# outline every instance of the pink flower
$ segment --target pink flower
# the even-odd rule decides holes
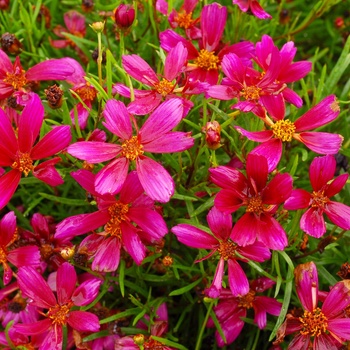
[[[248,65],[250,56],[254,50],[254,45],[250,42],[245,41],[228,46],[221,47],[221,41],[226,22],[227,14],[227,10],[225,6],[221,6],[217,2],[203,7],[201,15],[201,37],[199,40],[199,50],[193,45],[191,41],[187,40],[171,30],[166,30],[160,34],[161,47],[168,52],[180,42],[185,46],[188,51],[188,59],[195,61],[188,65],[189,76],[190,80],[194,81],[198,80],[212,85],[217,83],[219,75],[221,62],[225,54],[232,52],[247,60]]]
[[[282,304],[273,298],[270,297],[257,295],[257,293],[261,293],[272,287],[275,283],[275,282],[265,277],[261,277],[251,282],[249,292],[240,296],[234,296],[229,289],[223,289],[220,295],[218,304],[214,307],[214,311],[226,339],[226,343],[217,330],[215,334],[218,346],[222,347],[235,341],[243,329],[244,322],[241,318],[247,318],[247,310],[253,309],[255,314],[254,319],[254,323],[258,325],[259,329],[265,329],[267,322],[267,313],[276,316],[280,314]],[[207,326],[210,327],[215,327],[213,320],[209,319]]]
[[[26,71],[23,68],[20,62],[19,56],[17,56],[13,64],[5,52],[0,49],[0,100],[10,97],[15,91],[30,91],[29,86],[31,82],[46,80],[64,80],[73,73],[74,69],[68,63],[66,58],[58,59],[53,59],[44,61],[35,65]]]
[[[164,77],[160,79],[147,62],[137,55],[126,55],[122,56],[122,64],[127,74],[145,85],[150,87],[152,90],[143,90],[133,89],[135,100],[128,105],[128,111],[133,114],[138,115],[143,115],[151,112],[161,103],[164,98],[169,99],[177,97],[176,93],[182,93],[186,94],[186,86],[177,88],[177,82],[180,78],[180,74],[185,71],[187,63],[187,50],[180,41],[175,47],[171,49],[165,61],[164,70]],[[118,83],[113,86],[113,93],[118,93],[126,97],[131,97],[131,93],[129,88],[123,84]],[[183,118],[187,115],[188,111],[193,107],[193,103],[185,98],[181,98],[184,109]]]
[[[69,240],[76,236],[99,228],[104,225],[104,231],[96,234],[92,234],[85,238],[80,244],[80,248],[84,247],[88,254],[92,255],[94,259],[92,265],[92,270],[103,271],[115,271],[118,267],[120,259],[120,253],[122,247],[130,254],[137,264],[141,264],[146,255],[146,248],[143,241],[154,243],[160,240],[168,231],[165,223],[161,215],[154,210],[154,203],[147,196],[143,194],[143,189],[139,181],[135,171],[130,173],[124,183],[118,199],[111,195],[101,195],[94,190],[95,175],[85,170],[80,170],[71,174],[88,192],[95,196],[98,203],[99,210],[97,212],[69,217],[62,221],[57,227],[55,238],[61,240]]]
[[[213,182],[222,189],[215,197],[214,205],[220,210],[227,213],[235,212],[242,207],[246,207],[246,213],[237,221],[232,230],[231,239],[243,246],[252,244],[257,240],[265,244],[268,248],[276,250],[283,250],[288,243],[287,237],[285,231],[279,223],[274,217],[279,205],[283,203],[290,196],[292,189],[292,177],[288,174],[277,174],[268,184],[268,167],[266,158],[258,155],[249,154],[247,158],[246,169],[246,176],[238,170],[223,166],[210,169],[210,177]]]
[[[288,344],[288,349],[298,350],[302,350],[311,348],[315,350],[320,349],[336,349],[340,348],[345,340],[350,340],[350,318],[346,317],[345,310],[350,305],[350,285],[349,280],[344,280],[335,284],[325,298],[321,307],[319,305],[319,292],[318,277],[316,265],[312,262],[308,262],[297,266],[294,271],[296,284],[296,290],[304,311],[302,317],[296,317],[291,314],[287,314],[285,322],[278,331],[276,344],[281,343],[286,335],[296,333],[293,340]]]
[[[32,340],[37,339],[38,345],[40,350],[49,349],[61,350],[63,341],[62,326],[68,325],[77,331],[88,332],[97,332],[100,327],[98,317],[90,312],[76,310],[72,310],[73,307],[88,305],[97,297],[101,281],[97,279],[92,279],[85,282],[76,287],[77,279],[77,275],[73,266],[68,263],[64,263],[58,268],[57,273],[56,284],[57,298],[53,293],[48,284],[40,274],[34,269],[30,267],[24,267],[20,268],[17,276],[19,285],[24,296],[32,299],[31,304],[48,311],[42,313],[46,318],[37,322],[22,324],[15,324],[14,329],[24,335],[32,335]]]
[[[336,225],[345,230],[350,230],[350,207],[342,203],[331,201],[330,198],[338,193],[344,187],[350,174],[343,174],[335,178],[334,175],[336,168],[336,162],[334,156],[328,155],[327,156],[314,158],[309,169],[309,175],[311,184],[313,191],[310,193],[302,189],[293,190],[290,197],[285,203],[285,209],[290,210],[304,209],[308,208],[301,218],[300,223],[300,228],[308,234],[317,238],[323,236],[326,231],[326,227],[323,214],[326,214],[329,219]]]
[[[38,137],[44,118],[44,108],[38,96],[32,93],[29,101],[24,108],[18,124],[18,131],[15,133],[10,121],[4,112],[0,109],[0,128],[2,136],[0,139],[0,166],[5,166],[13,168],[10,171],[0,177],[0,208],[3,208],[9,201],[16,190],[21,178],[22,172],[26,177],[31,171],[36,178],[52,186],[57,186],[64,182],[54,166],[60,160],[59,156],[35,166],[32,164],[37,160],[49,157],[59,152],[66,147],[67,147],[71,139],[70,126],[59,126],[55,127],[34,145],[35,142]]]
[[[224,269],[225,261],[228,265],[228,280],[231,291],[234,296],[240,295],[244,295],[249,292],[249,284],[245,273],[240,265],[237,261],[240,260],[247,261],[236,256],[236,252],[245,258],[260,262],[264,261],[270,258],[270,251],[261,242],[252,242],[252,244],[242,247],[235,243],[231,234],[232,226],[232,219],[231,215],[226,214],[213,207],[208,214],[207,219],[212,235],[194,226],[187,224],[180,224],[170,229],[177,237],[180,242],[190,247],[202,249],[210,249],[211,251],[204,259],[208,258],[218,251],[220,258],[212,284],[206,293],[210,297],[215,298],[219,296],[222,288],[222,281],[224,274]]]
[[[174,193],[175,185],[171,176],[159,163],[144,155],[145,152],[162,153],[178,152],[188,149],[194,144],[194,140],[188,132],[170,131],[179,124],[183,115],[183,102],[176,97],[161,104],[148,118],[139,131],[133,137],[131,117],[123,102],[114,100],[108,100],[105,106],[104,115],[106,120],[104,124],[108,130],[120,138],[122,145],[93,141],[84,141],[73,144],[68,147],[68,153],[78,158],[94,164],[117,158],[101,169],[95,180],[96,191],[101,194],[114,194],[119,192],[126,178],[130,163],[135,162],[138,177],[145,192],[151,199],[163,202],[168,202]]]
[[[233,0],[233,4],[234,4],[238,5],[241,10],[241,11],[251,13],[255,16],[260,19],[270,19],[273,17],[265,11],[263,9],[257,0]]]
[[[272,129],[262,131],[250,132],[238,126],[235,127],[240,133],[253,141],[263,143],[256,148],[250,153],[263,155],[268,159],[269,171],[274,170],[280,160],[282,153],[282,148],[283,142],[289,142],[293,139],[300,141],[307,147],[313,151],[320,154],[336,154],[339,150],[343,139],[342,135],[323,132],[311,132],[306,130],[314,129],[327,124],[334,120],[339,114],[340,110],[339,106],[334,95],[330,95],[324,99],[305,113],[294,122],[288,119],[283,119],[284,116],[277,118],[277,122],[273,122],[267,115],[264,122]]]
[[[17,267],[32,265],[37,266],[40,264],[40,254],[37,246],[29,245],[12,249],[11,246],[17,240],[16,229],[16,217],[13,211],[11,211],[2,218],[0,222],[0,262],[3,267],[3,282],[6,286],[11,280],[13,273],[11,268],[8,263],[10,263]]]

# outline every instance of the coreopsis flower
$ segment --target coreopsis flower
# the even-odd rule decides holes
[[[54,166],[61,159],[58,157],[54,158],[37,165],[33,164],[35,161],[49,157],[59,152],[67,146],[71,139],[70,126],[56,126],[34,145],[40,131],[44,118],[44,109],[39,97],[32,93],[28,102],[24,108],[18,123],[18,130],[15,132],[7,115],[0,109],[0,128],[2,135],[0,142],[0,166],[5,166],[13,168],[0,177],[0,208],[3,208],[9,201],[16,190],[23,173],[26,177],[31,172],[38,179],[52,186],[56,186],[62,184],[63,180],[57,171]]]
[[[128,105],[128,111],[133,114],[138,115],[143,115],[152,112],[165,98],[169,99],[177,97],[176,93],[186,92],[184,87],[177,87],[180,74],[185,71],[187,62],[187,50],[182,43],[178,43],[174,48],[170,50],[166,58],[164,68],[164,77],[159,79],[157,75],[147,62],[137,55],[122,55],[122,64],[124,69],[130,76],[151,88],[151,90],[147,90],[133,89],[135,100]],[[131,94],[130,89],[123,84],[118,83],[113,85],[113,93],[117,93],[130,98]],[[181,98],[184,108],[184,118],[188,112],[193,106],[193,103],[185,98]]]
[[[249,13],[251,13],[255,16],[260,19],[270,19],[273,17],[265,11],[261,6],[257,0],[233,0],[233,4],[238,5],[241,11]]]
[[[268,159],[269,167],[269,171],[275,169],[281,158],[283,146],[283,142],[289,142],[293,139],[300,141],[311,150],[319,154],[337,154],[343,141],[342,135],[324,132],[308,131],[320,127],[329,123],[339,116],[340,109],[338,104],[334,95],[330,95],[324,99],[305,113],[295,121],[284,119],[284,116],[276,118],[276,114],[271,116],[277,121],[273,122],[267,115],[264,120],[270,130],[251,132],[244,129],[238,126],[236,128],[239,132],[250,140],[262,143],[254,149],[251,153],[263,155]],[[271,108],[274,108],[271,103]]]
[[[207,216],[208,225],[212,233],[210,234],[192,225],[186,224],[180,224],[175,226],[171,230],[177,237],[180,242],[190,247],[202,249],[210,249],[211,251],[204,259],[211,257],[216,252],[220,255],[220,259],[215,274],[212,284],[206,293],[209,297],[215,298],[219,296],[222,289],[222,282],[224,274],[225,262],[228,266],[228,281],[231,291],[234,296],[247,294],[249,291],[249,283],[245,272],[237,261],[248,261],[245,259],[250,259],[259,262],[269,259],[271,255],[269,250],[265,245],[260,242],[254,242],[243,247],[236,243],[232,237],[231,231],[232,229],[232,216],[224,213],[213,207],[209,212]],[[244,257],[242,260],[236,253]]]
[[[120,101],[108,100],[103,113],[106,119],[105,126],[112,133],[120,138],[122,145],[93,141],[84,141],[75,143],[69,146],[68,153],[80,159],[85,160],[92,164],[106,161],[116,158],[100,170],[95,179],[96,191],[101,194],[115,194],[120,190],[126,178],[130,163],[135,161],[137,174],[144,190],[151,199],[163,202],[168,202],[174,193],[175,185],[171,176],[159,163],[144,155],[145,152],[160,153],[166,153],[183,151],[191,147],[195,142],[188,132],[170,131],[180,123],[183,115],[183,102],[177,98],[173,98],[162,103],[148,118],[141,128],[133,136],[131,116],[124,104]]]
[[[104,231],[92,234],[85,238],[80,244],[80,248],[84,248],[89,255],[93,257],[92,269],[99,271],[115,271],[118,267],[120,259],[121,248],[123,247],[131,256],[137,264],[141,264],[142,260],[146,257],[146,248],[143,241],[154,243],[160,240],[168,231],[165,222],[159,213],[154,210],[154,203],[148,197],[143,194],[143,189],[135,171],[131,172],[126,179],[120,191],[119,199],[109,194],[105,195],[101,195],[94,190],[95,175],[86,170],[80,170],[71,174],[88,192],[96,198],[99,210],[93,213],[81,214],[67,218],[57,225],[55,238],[64,241],[69,240],[76,236],[104,226]],[[134,222],[141,230],[141,231],[133,224]]]
[[[30,265],[37,266],[40,264],[40,254],[38,249],[39,248],[33,245],[30,245],[19,247],[13,249],[12,244],[15,243],[18,237],[16,227],[16,217],[13,211],[11,211],[2,218],[0,222],[0,262],[3,267],[3,282],[6,286],[11,280],[13,272],[9,264],[10,263],[17,267],[17,268]]]
[[[57,269],[56,288],[55,288],[57,296],[53,293],[45,279],[34,269],[30,267],[24,267],[20,268],[17,275],[18,283],[23,295],[31,299],[31,304],[43,309],[42,313],[45,318],[36,322],[31,323],[15,324],[14,329],[24,335],[32,335],[32,340],[41,350],[48,349],[56,349],[58,350],[62,348],[63,334],[62,327],[67,325],[74,329],[84,332],[88,331],[93,332],[97,332],[100,327],[98,317],[90,312],[82,311],[75,309],[80,306],[85,306],[91,303],[98,295],[101,280],[97,279],[92,279],[82,283],[76,288],[77,279],[77,275],[73,266],[68,263],[64,263]]]
[[[228,213],[236,212],[241,207],[246,207],[246,212],[238,220],[234,226],[231,233],[231,239],[240,245],[245,246],[253,243],[257,240],[265,244],[268,248],[276,250],[283,250],[288,244],[286,233],[280,224],[274,217],[279,205],[285,202],[291,194],[293,181],[291,175],[287,173],[275,175],[268,184],[268,166],[266,158],[259,155],[249,154],[247,158],[246,167],[246,176],[241,172],[235,169],[224,166],[220,166],[216,168],[209,169],[211,182],[222,188],[215,197],[214,204],[219,210]]]
[[[226,339],[226,343],[220,335],[218,331],[214,332],[218,346],[222,347],[231,343],[234,342],[241,332],[244,326],[244,321],[241,319],[247,317],[247,312],[250,308],[254,310],[254,323],[261,329],[265,329],[267,322],[267,314],[278,316],[280,313],[282,304],[273,298],[256,294],[258,293],[262,293],[273,286],[275,282],[265,277],[261,277],[250,282],[250,288],[247,294],[237,296],[233,295],[230,289],[223,289],[220,294],[218,304],[214,307],[214,311]],[[215,327],[213,320],[209,319],[207,327]]]
[[[342,346],[344,341],[350,340],[350,318],[346,316],[345,309],[350,305],[350,284],[349,280],[344,280],[335,284],[323,300],[322,306],[319,305],[320,298],[319,293],[318,275],[316,265],[312,262],[307,262],[296,267],[294,272],[295,278],[296,289],[299,299],[304,310],[301,317],[297,317],[287,313],[286,319],[277,333],[277,339],[275,344],[281,343],[286,335],[295,334],[293,340],[289,343],[288,348],[292,350],[317,349],[338,349]]]
[[[300,189],[293,190],[290,197],[285,203],[284,208],[288,210],[307,209],[300,219],[300,227],[303,231],[312,236],[318,238],[324,235],[326,231],[326,227],[324,219],[324,214],[336,225],[345,230],[350,230],[350,207],[342,203],[332,201],[330,198],[337,194],[344,187],[349,176],[347,173],[334,178],[334,174],[336,169],[336,161],[334,156],[328,155],[314,158],[310,166],[309,175],[312,188],[312,193],[307,192],[306,190]]]
[[[185,46],[188,51],[188,59],[193,61],[193,63],[189,63],[187,69],[190,80],[194,81],[198,80],[212,85],[217,84],[220,70],[221,62],[225,54],[232,52],[245,59],[248,66],[250,62],[250,57],[254,50],[254,46],[251,42],[245,41],[228,46],[221,46],[221,40],[226,23],[227,13],[227,8],[216,3],[214,3],[203,7],[201,15],[201,37],[199,40],[199,50],[195,47],[191,41],[187,40],[170,29],[160,33],[161,46],[167,53],[180,42]]]
[[[66,58],[46,60],[37,64],[25,71],[21,65],[19,55],[16,58],[13,64],[10,59],[4,51],[0,49],[0,100],[10,97],[15,91],[22,91],[26,92],[30,91],[30,84],[37,81],[50,80],[64,80],[74,72],[74,68],[68,64]]]

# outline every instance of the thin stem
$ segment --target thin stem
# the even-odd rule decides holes
[[[213,306],[215,301],[213,300],[212,300],[209,305],[208,309],[200,330],[199,335],[197,339],[195,350],[200,350],[201,348],[202,340],[205,329],[211,312]]]

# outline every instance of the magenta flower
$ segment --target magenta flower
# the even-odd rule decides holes
[[[287,246],[288,242],[286,234],[283,228],[273,216],[276,212],[279,204],[285,202],[290,195],[292,190],[292,178],[288,173],[283,174],[279,173],[268,183],[268,167],[266,158],[258,155],[249,154],[247,158],[246,167],[246,176],[239,171],[225,166],[210,169],[210,178],[216,185],[222,188],[215,198],[214,205],[220,210],[227,213],[231,213],[236,211],[242,207],[246,207],[246,213],[237,221],[232,230],[231,235],[231,239],[240,245],[245,246],[253,243],[257,240],[265,244],[268,248],[276,250],[282,250]]]
[[[293,190],[289,198],[284,205],[285,209],[290,210],[304,209],[308,208],[301,218],[300,223],[300,228],[308,234],[317,238],[323,236],[326,231],[326,227],[323,214],[324,214],[336,225],[345,230],[350,230],[350,207],[342,203],[331,201],[330,198],[338,193],[344,187],[350,174],[343,174],[335,178],[334,175],[336,168],[336,162],[334,156],[328,155],[327,156],[314,158],[310,166],[309,173],[310,180],[313,191],[310,193],[302,189]]]
[[[143,90],[133,89],[135,100],[128,105],[128,112],[137,115],[144,115],[151,112],[161,103],[164,98],[169,99],[177,97],[176,93],[181,93],[183,90],[186,95],[185,87],[177,87],[177,82],[180,78],[180,74],[185,71],[187,63],[187,50],[180,41],[174,48],[172,48],[166,58],[164,68],[164,77],[160,80],[149,64],[137,55],[126,55],[122,56],[122,63],[125,70],[130,76],[151,88],[151,90]],[[123,84],[118,83],[113,86],[113,93],[117,93],[129,98],[132,96],[129,88]],[[185,98],[181,98],[184,109],[183,118],[187,115],[188,111],[193,107],[193,103]]]
[[[242,12],[252,13],[255,16],[260,19],[270,19],[273,17],[265,11],[261,6],[257,0],[233,0],[233,4],[234,4],[238,5]]]
[[[275,123],[268,117],[265,118],[265,123],[272,129],[262,131],[250,132],[238,126],[235,127],[240,133],[252,141],[261,142],[262,144],[255,148],[251,153],[265,156],[268,160],[269,167],[269,171],[274,170],[281,158],[283,142],[289,142],[293,139],[300,141],[311,150],[320,154],[336,154],[339,150],[343,140],[342,135],[323,132],[312,132],[308,130],[317,128],[327,124],[334,120],[339,114],[340,110],[339,106],[334,95],[330,95],[324,99],[305,113],[294,122],[288,119],[278,118]]]
[[[95,175],[86,170],[80,170],[71,174],[88,192],[95,196],[98,203],[99,210],[97,212],[69,217],[62,221],[57,227],[55,238],[61,240],[69,240],[76,236],[104,226],[104,231],[90,235],[81,242],[80,247],[84,247],[87,252],[94,258],[92,265],[92,270],[103,271],[115,271],[118,267],[120,259],[121,248],[123,247],[132,257],[137,264],[141,264],[146,255],[146,248],[143,241],[154,243],[162,239],[168,231],[167,227],[161,215],[154,210],[154,203],[147,196],[143,194],[143,189],[135,171],[131,172],[128,176],[123,185],[118,199],[111,195],[101,195],[94,190]]]
[[[16,229],[16,217],[13,211],[11,211],[2,218],[0,222],[0,262],[3,267],[3,282],[6,286],[11,280],[13,273],[11,268],[8,263],[10,263],[17,267],[17,268],[30,265],[37,266],[40,264],[40,254],[37,246],[29,245],[12,249],[11,245],[17,240]]]
[[[133,137],[131,116],[123,103],[115,100],[108,100],[105,106],[104,115],[106,120],[104,124],[107,129],[120,138],[122,145],[93,141],[84,141],[73,144],[68,147],[68,153],[78,158],[94,164],[117,158],[100,170],[95,179],[96,191],[101,194],[114,194],[119,192],[126,178],[130,163],[135,161],[137,174],[144,190],[151,199],[163,202],[168,202],[174,193],[175,185],[171,176],[159,163],[144,155],[145,152],[162,153],[178,152],[190,148],[195,142],[188,132],[172,132],[171,130],[179,124],[183,115],[183,102],[176,97],[161,104],[148,118],[137,134]]]
[[[38,179],[52,186],[56,186],[63,183],[62,178],[54,167],[55,164],[60,161],[59,157],[48,160],[36,166],[33,163],[37,160],[49,157],[59,152],[68,146],[71,139],[70,126],[59,126],[55,127],[34,145],[40,131],[44,118],[44,109],[39,97],[32,93],[29,101],[24,108],[18,124],[18,131],[15,132],[9,119],[4,112],[0,109],[0,128],[2,136],[0,140],[0,166],[5,166],[13,168],[10,171],[0,177],[0,208],[3,208],[9,201],[16,190],[23,172],[26,177],[31,172]]]
[[[95,279],[89,280],[76,287],[77,279],[77,275],[73,266],[68,263],[64,263],[58,268],[57,273],[56,284],[57,298],[53,293],[48,284],[40,274],[34,269],[30,267],[24,267],[20,268],[17,276],[19,285],[23,295],[31,299],[31,304],[48,311],[42,313],[46,318],[35,322],[15,325],[14,329],[24,335],[31,335],[33,344],[37,338],[39,349],[61,349],[63,340],[62,327],[67,325],[80,332],[97,332],[100,327],[98,317],[90,312],[76,310],[72,310],[73,307],[89,305],[97,296],[99,291],[101,280]]]
[[[228,266],[228,280],[231,291],[233,295],[246,295],[249,291],[249,284],[245,273],[237,260],[247,261],[236,256],[236,252],[245,258],[259,262],[269,259],[271,255],[269,250],[261,242],[252,242],[252,244],[242,247],[235,243],[231,235],[232,225],[232,219],[231,215],[226,214],[213,207],[207,216],[208,225],[212,232],[212,235],[194,226],[187,224],[180,224],[170,229],[177,237],[180,242],[190,247],[202,249],[210,249],[211,251],[204,259],[208,258],[217,252],[220,256],[220,258],[212,284],[206,293],[210,297],[215,298],[219,296],[222,288],[222,281],[224,274],[224,266],[226,261]]]
[[[316,265],[312,262],[307,262],[296,267],[294,272],[295,276],[296,290],[304,311],[302,317],[296,317],[291,314],[287,314],[285,322],[280,328],[277,334],[276,344],[281,343],[286,335],[295,333],[294,339],[288,344],[288,349],[292,350],[303,350],[311,348],[315,350],[328,349],[336,349],[340,348],[345,340],[350,340],[350,318],[346,317],[345,309],[350,305],[350,287],[349,280],[344,280],[335,284],[325,298],[321,307],[319,305],[319,292],[318,277]]]
[[[189,78],[193,81],[199,80],[213,85],[217,83],[219,75],[221,62],[225,54],[232,52],[246,60],[248,65],[250,62],[250,57],[254,50],[254,46],[251,42],[245,41],[228,46],[221,47],[221,40],[226,23],[227,13],[227,8],[216,3],[214,3],[203,7],[201,15],[201,37],[199,40],[199,50],[193,45],[191,41],[187,40],[170,29],[160,33],[161,46],[167,53],[180,42],[188,49],[188,59],[195,62],[188,64]]]
[[[240,318],[246,318],[248,309],[253,309],[255,314],[254,319],[254,323],[261,329],[265,329],[267,322],[267,313],[276,316],[280,314],[282,304],[273,298],[270,297],[257,295],[257,293],[261,293],[272,287],[275,283],[275,282],[265,277],[261,277],[251,282],[249,292],[240,296],[234,296],[229,289],[223,289],[220,295],[218,304],[214,307],[214,311],[226,339],[226,343],[217,330],[215,333],[216,339],[218,346],[222,347],[231,343],[234,342],[241,332],[244,326],[244,321]],[[213,320],[209,319],[207,326],[210,327],[215,327]]]
[[[47,80],[64,80],[72,74],[75,70],[68,63],[66,58],[46,60],[35,65],[26,71],[22,67],[19,57],[18,55],[13,64],[5,52],[0,49],[0,100],[10,97],[15,91],[30,91],[29,85],[33,82]]]

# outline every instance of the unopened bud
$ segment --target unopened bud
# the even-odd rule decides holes
[[[63,259],[68,260],[72,259],[74,255],[75,251],[75,246],[71,247],[68,247],[64,248],[61,250],[60,255],[61,255]]]
[[[46,94],[46,98],[50,107],[53,109],[57,109],[61,107],[62,106],[63,98],[62,100],[63,94],[63,92],[61,88],[55,84],[56,85],[53,85],[44,90],[45,94]]]
[[[142,334],[138,334],[134,336],[133,339],[134,343],[137,345],[143,345],[145,341],[145,336]]]
[[[122,29],[127,29],[133,24],[135,17],[135,9],[130,5],[120,4],[116,10],[115,15],[115,21],[119,28]]]
[[[5,10],[9,8],[9,0],[0,0],[0,10]]]
[[[168,255],[166,256],[162,259],[162,261],[163,265],[167,267],[171,266],[173,263],[173,258]]]
[[[87,13],[92,11],[94,7],[94,1],[92,0],[82,0],[82,4],[81,6],[83,11]]]
[[[20,42],[16,37],[14,34],[11,34],[7,32],[7,33],[2,34],[1,39],[1,49],[7,53],[16,55],[20,52],[22,48],[22,44]]]
[[[89,26],[97,33],[102,33],[104,29],[104,24],[106,23],[102,22],[95,22]]]
[[[206,135],[206,142],[209,149],[215,150],[220,147],[221,133],[221,128],[220,124],[216,121],[212,121],[214,122],[208,122],[203,129],[203,131]]]

